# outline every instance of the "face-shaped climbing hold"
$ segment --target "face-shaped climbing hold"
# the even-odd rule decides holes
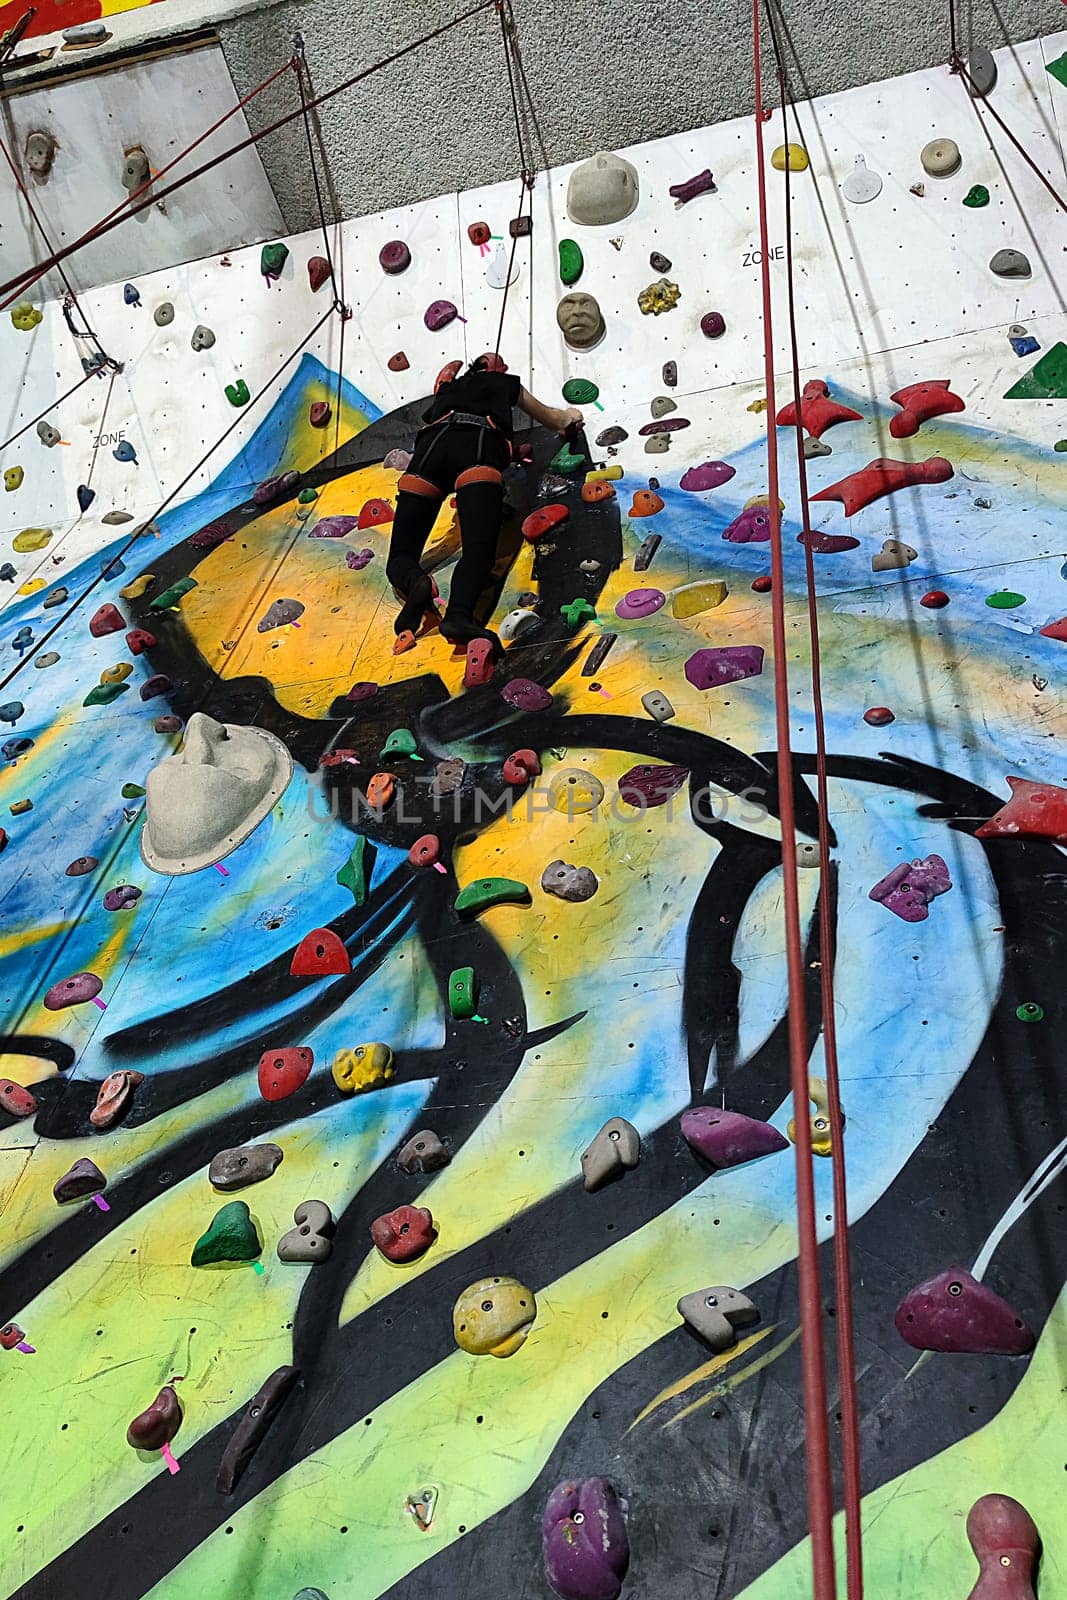
[[[106,1188],[107,1178],[95,1162],[88,1158],[80,1158],[53,1185],[53,1196],[58,1204],[70,1204],[99,1194]]]
[[[604,336],[606,328],[601,309],[595,297],[585,291],[575,291],[564,296],[557,305],[556,320],[568,347],[579,350],[588,350],[597,345]]]
[[[198,324],[194,329],[190,341],[191,347],[196,353],[213,347],[216,341],[216,337],[212,329],[202,324]]]
[[[583,1480],[570,1480],[559,1485],[548,1497],[542,1521],[542,1545],[546,1576],[553,1591],[564,1600],[618,1600],[629,1561],[629,1547],[626,1520],[627,1505],[608,1478],[596,1477]]]
[[[962,157],[958,146],[953,140],[946,138],[936,138],[925,145],[920,154],[921,164],[928,175],[939,178],[948,178],[958,170],[962,163]]]
[[[240,407],[248,403],[250,399],[250,393],[246,381],[242,378],[233,383],[224,387],[227,400],[235,407]]]
[[[899,1304],[894,1319],[898,1333],[912,1348],[948,1353],[1017,1355],[1032,1350],[1035,1341],[1032,1331],[1009,1303],[961,1267],[951,1267],[912,1289]]]
[[[578,867],[558,859],[549,863],[543,871],[540,882],[543,891],[563,900],[573,902],[582,902],[591,898],[599,887],[599,881],[594,871],[587,867]]]
[[[276,1101],[286,1098],[300,1088],[309,1077],[315,1057],[310,1047],[281,1047],[263,1052],[257,1067],[257,1080],[260,1093],[267,1101]]]
[[[181,1426],[182,1412],[175,1389],[169,1383],[161,1389],[152,1404],[129,1423],[126,1436],[128,1444],[135,1449],[150,1451],[158,1451],[175,1437]]]
[[[209,1227],[195,1243],[191,1256],[191,1264],[195,1267],[224,1262],[242,1262],[256,1260],[261,1255],[262,1243],[246,1202],[238,1200],[226,1204],[216,1213]]]
[[[638,204],[639,184],[637,171],[629,161],[611,152],[601,151],[577,166],[571,174],[568,184],[566,207],[568,215],[574,222],[588,226],[602,226],[617,223],[632,213]]]
[[[966,1526],[967,1536],[980,1568],[980,1575],[967,1600],[1035,1600],[1034,1575],[1040,1550],[1040,1535],[1032,1517],[1018,1501],[1004,1494],[992,1493],[984,1495],[974,1503],[968,1515]]]
[[[427,1174],[440,1170],[449,1164],[451,1158],[448,1150],[435,1132],[423,1130],[416,1133],[401,1149],[397,1158],[397,1164],[401,1171],[410,1174]]]
[[[332,1074],[337,1087],[347,1093],[361,1093],[378,1088],[392,1079],[395,1074],[394,1056],[390,1047],[381,1041],[354,1046],[336,1053],[332,1067]]]
[[[319,927],[303,937],[293,953],[289,974],[296,976],[311,976],[342,975],[351,972],[351,962],[344,944],[333,930]]]
[[[453,1313],[454,1334],[457,1345],[467,1353],[505,1358],[514,1354],[525,1341],[536,1316],[536,1302],[533,1292],[513,1277],[500,1276],[483,1279],[469,1286],[457,1299]]]
[[[373,1242],[384,1257],[393,1263],[400,1264],[417,1259],[430,1247],[436,1235],[432,1214],[427,1208],[404,1204],[372,1221],[370,1231]]]
[[[0,1110],[11,1116],[20,1118],[32,1115],[37,1111],[37,1101],[30,1091],[8,1078],[0,1078]]]
[[[553,809],[571,816],[595,811],[604,800],[605,793],[603,785],[595,775],[580,768],[564,767],[552,774],[547,786],[547,794]]]
[[[682,1113],[681,1130],[687,1142],[694,1151],[717,1168],[728,1168],[788,1148],[787,1139],[769,1124],[739,1113],[714,1107],[698,1107]]]
[[[614,1116],[604,1124],[582,1154],[581,1161],[584,1187],[587,1193],[595,1192],[609,1182],[637,1166],[640,1154],[640,1136],[636,1128],[623,1117]]]
[[[37,425],[36,431],[38,437],[46,447],[51,448],[61,442],[61,432],[48,422],[42,419]]]
[[[266,1142],[223,1149],[213,1157],[208,1170],[208,1178],[214,1188],[224,1191],[234,1191],[264,1180],[271,1176],[283,1159],[283,1151],[278,1145]]]
[[[747,1296],[730,1286],[718,1285],[682,1296],[677,1303],[677,1310],[687,1324],[715,1351],[727,1350],[737,1342],[736,1329],[759,1321],[759,1311]]]
[[[657,514],[664,509],[664,501],[654,490],[635,490],[628,514],[630,518],[641,518]]]
[[[323,1201],[312,1199],[301,1203],[294,1211],[294,1226],[278,1240],[277,1253],[280,1260],[287,1263],[317,1263],[327,1260],[331,1254],[334,1223],[330,1208]]]

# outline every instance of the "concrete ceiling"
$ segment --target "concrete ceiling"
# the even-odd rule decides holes
[[[527,125],[537,167],[562,164],[590,153],[703,126],[749,111],[752,102],[751,15],[748,0],[613,0],[581,5],[569,0],[513,0],[517,34],[528,94]],[[337,213],[346,218],[518,175],[516,145],[497,12],[490,8],[323,107],[322,135]],[[463,11],[463,0],[421,0],[417,7],[386,0],[339,6],[332,0],[283,0],[267,9],[216,21],[238,95],[246,95],[288,55],[294,33],[303,33],[312,82],[319,93]],[[943,62],[948,56],[948,0],[863,0],[781,0],[793,88],[798,98],[841,90]],[[961,49],[979,43],[994,48],[1052,31],[1060,19],[1049,0],[958,0]],[[262,143],[262,159],[290,232],[312,227],[317,220],[302,122],[294,122]],[[249,106],[248,121],[255,130],[293,107],[293,89],[288,75]]]

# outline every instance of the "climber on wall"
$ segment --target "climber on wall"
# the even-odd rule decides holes
[[[496,353],[480,355],[461,377],[458,362],[450,363],[439,376],[433,400],[424,415],[408,468],[400,479],[386,574],[403,603],[395,620],[396,654],[410,648],[425,615],[436,621],[432,580],[419,563],[442,501],[455,490],[462,550],[452,576],[448,605],[439,627],[444,637],[463,646],[475,638],[487,638],[499,649],[497,637],[475,620],[475,607],[488,582],[495,562],[504,498],[502,475],[511,458],[513,408],[517,406],[536,422],[562,433],[583,420],[578,409],[547,406],[531,395]]]

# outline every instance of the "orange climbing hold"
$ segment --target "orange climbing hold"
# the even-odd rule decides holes
[[[359,530],[386,524],[393,520],[393,509],[389,502],[383,499],[372,499],[365,503],[358,516],[357,526]]]
[[[367,789],[367,801],[370,807],[377,810],[384,810],[390,803],[394,796],[396,788],[396,776],[387,772],[378,772],[371,777]]]
[[[615,491],[612,483],[602,480],[583,483],[581,491],[581,499],[587,504],[600,504],[615,498]]]
[[[655,515],[664,508],[664,501],[654,490],[639,490],[634,493],[632,503],[627,514],[632,518],[645,517]]]
[[[326,927],[313,930],[302,938],[295,951],[290,965],[290,974],[296,976],[344,975],[351,971],[351,962],[344,944],[334,931]]]

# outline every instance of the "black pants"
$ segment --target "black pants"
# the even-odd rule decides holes
[[[418,625],[413,619],[429,601],[430,584],[419,563],[444,498],[455,491],[462,551],[452,576],[445,620],[472,621],[476,604],[489,581],[496,556],[503,506],[502,473],[511,456],[504,437],[490,429],[445,422],[420,430],[409,467],[400,480],[387,564],[387,578],[408,603],[397,618],[396,632]]]

